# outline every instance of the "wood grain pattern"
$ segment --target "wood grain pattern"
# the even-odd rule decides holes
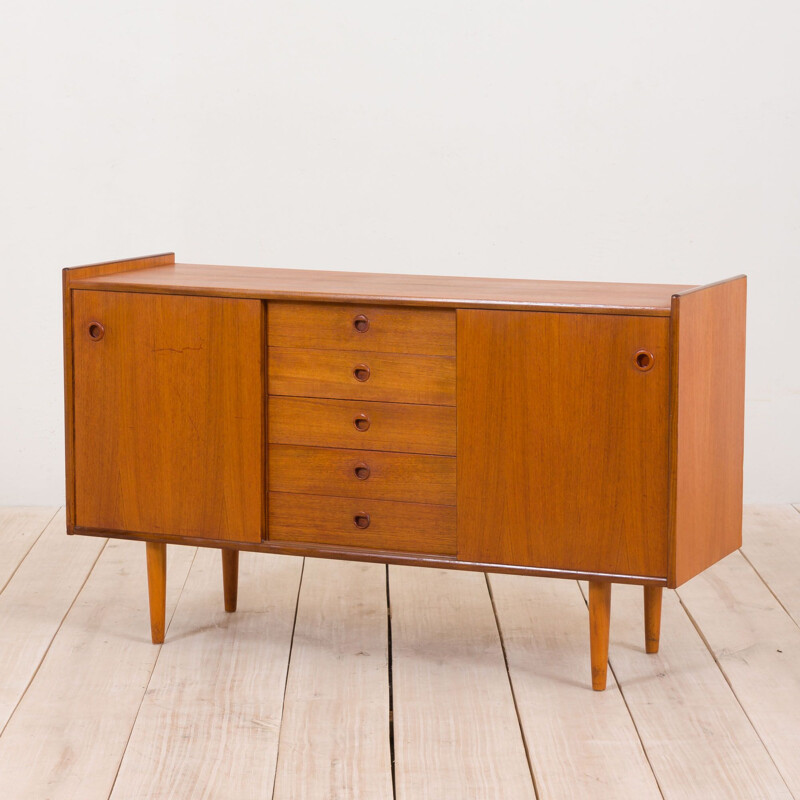
[[[287,445],[269,445],[269,487],[271,491],[383,500],[391,500],[454,506],[456,501],[456,461],[453,457]]]
[[[263,464],[262,304],[253,301],[74,291],[76,523],[90,527],[254,541],[260,540],[263,526],[264,469]],[[94,342],[87,331],[94,320],[105,326],[105,337]]]
[[[271,397],[268,406],[268,434],[270,443],[376,450],[452,456],[456,454],[456,409],[452,407],[361,401]],[[369,421],[369,429],[362,431],[355,427],[354,420],[364,414]]]
[[[707,800],[713,798],[753,798],[790,800],[791,796],[770,757],[703,641],[673,592],[663,592],[663,627],[665,632],[658,655],[645,655],[642,644],[642,598],[640,588],[631,586],[615,586],[610,661],[665,800]],[[727,589],[731,594],[740,592],[738,584],[729,584]],[[607,695],[594,695],[593,701]]]
[[[517,719],[497,627],[484,576],[475,573],[433,572],[411,567],[389,567],[389,595],[391,607],[392,671],[396,793],[397,800],[416,800],[420,798],[462,798],[502,800],[534,800],[535,794]]]
[[[269,498],[269,536],[271,541],[288,541],[343,545],[357,547],[436,554],[454,554],[456,547],[456,511],[454,507],[404,502],[345,498],[271,492]],[[356,517],[365,519],[367,527],[361,528],[356,525]]]
[[[589,617],[592,687],[594,691],[604,691],[606,687],[608,659],[610,611],[611,603],[611,584],[607,582],[593,582],[589,582]]]
[[[611,672],[608,676],[608,689],[587,699],[590,676],[586,667],[589,651],[586,633],[586,604],[576,582],[559,580],[530,580],[521,576],[490,575],[489,581],[520,720],[540,798],[579,798],[583,800],[608,800],[614,798],[661,800],[661,795],[634,725]]]
[[[0,593],[54,516],[59,509],[50,507],[0,507]],[[453,474],[453,484],[456,479]]]
[[[669,586],[678,586],[741,546],[744,426],[746,279],[741,277],[676,295],[673,299],[672,318],[672,466]]]
[[[167,562],[166,544],[154,542],[146,542],[146,555],[151,633],[151,639],[154,644],[160,644],[164,642]]]
[[[377,353],[360,351],[320,350],[268,347],[268,387],[270,395],[281,395],[322,398],[369,400],[405,403],[454,406],[456,398],[456,358],[435,356]]]
[[[356,304],[269,302],[268,307],[268,341],[271,346],[393,353],[412,353],[455,357],[456,341],[456,319],[453,311]],[[356,325],[356,317],[364,317],[366,322]],[[366,285],[370,285],[372,276],[364,276]]]
[[[62,273],[63,335],[65,423],[65,469],[67,508],[67,525],[68,529],[75,525],[74,510],[75,486],[74,463],[74,398],[73,361],[72,283],[77,280],[127,272],[147,268],[153,268],[174,264],[174,252],[119,261],[103,262],[79,267],[65,268]]]
[[[388,648],[386,605],[386,571],[384,566],[307,559],[304,569],[285,696],[285,711],[281,728],[274,800],[319,800],[323,798],[368,798],[372,800],[393,800],[392,771],[389,738],[389,707]]]
[[[464,560],[664,577],[667,569],[668,357],[668,323],[664,320],[628,317],[481,311],[458,311],[458,456],[459,558]],[[652,369],[643,373],[634,366],[633,355],[644,347],[656,357]]]
[[[213,549],[197,553],[171,622],[167,646],[162,648],[141,706],[111,796],[112,800],[176,800],[180,798],[234,800],[261,800],[272,797],[285,683],[303,559],[245,555],[241,560],[242,599],[236,615],[225,614],[219,607],[218,555]]]
[[[438,276],[396,275],[392,274],[174,264],[169,266],[127,273],[84,279],[83,287],[122,291],[157,292],[320,302],[460,308],[490,308],[668,316],[672,294],[690,287],[675,285],[556,281]]]
[[[145,562],[141,545],[117,541],[109,541],[61,626],[37,673],[0,738],[0,768],[3,796],[17,800],[64,800],[105,798],[109,795],[160,648],[152,645],[147,629],[147,596],[145,590]],[[167,618],[172,614],[195,552],[193,548],[180,547],[172,554],[167,589]],[[85,542],[61,535],[60,539],[73,551]],[[56,578],[46,591],[47,597],[55,588]],[[36,617],[27,611],[29,623]]]
[[[65,514],[62,509],[49,523],[0,595],[0,727],[2,731],[37,670],[64,618],[105,544],[106,539],[72,538],[64,536]],[[140,544],[130,546],[142,549]]]

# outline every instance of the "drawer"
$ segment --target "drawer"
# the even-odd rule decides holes
[[[268,533],[270,541],[288,541],[335,545],[394,551],[404,551],[431,554],[456,554],[456,509],[452,506],[433,505],[270,492],[268,504]]]
[[[309,397],[375,400],[406,403],[442,405],[455,405],[456,372],[455,359],[450,357],[333,350],[317,350],[279,347],[268,347],[268,390],[270,394]]]
[[[269,445],[269,491],[370,499],[390,500],[447,505],[456,505],[456,461],[453,457],[287,445]]]
[[[269,302],[267,316],[268,342],[270,346],[397,353],[411,353],[446,356],[456,356],[456,319],[454,310],[417,309],[404,307],[345,304]]]
[[[268,400],[268,435],[270,443],[388,451],[454,456],[456,452],[456,407],[343,400],[333,400],[270,396]]]

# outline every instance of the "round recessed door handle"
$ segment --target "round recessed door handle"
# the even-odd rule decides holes
[[[103,325],[98,322],[94,321],[89,323],[88,328],[88,335],[92,341],[99,341],[103,339],[105,331]]]
[[[355,526],[360,529],[365,529],[369,527],[370,523],[370,514],[362,512],[354,515],[353,520]]]
[[[369,320],[365,315],[359,313],[353,320],[353,326],[356,331],[360,333],[364,333],[369,330],[370,325]]]
[[[366,382],[370,377],[371,372],[369,366],[364,364],[357,364],[353,369],[352,373],[355,379],[360,382]]]
[[[370,468],[367,464],[363,462],[358,462],[354,467],[354,474],[357,479],[362,481],[367,480],[370,476],[371,472]]]
[[[653,353],[645,349],[639,349],[634,355],[633,359],[635,367],[640,371],[645,372],[649,371],[654,366],[654,357]]]
[[[370,421],[369,417],[365,414],[361,412],[354,420],[354,425],[357,430],[361,432],[367,431],[370,426]]]

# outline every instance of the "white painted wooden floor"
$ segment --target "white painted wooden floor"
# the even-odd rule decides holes
[[[238,612],[223,612],[219,551],[168,548],[167,636],[163,647],[149,642],[144,545],[64,535],[64,511],[38,508],[0,508],[0,799],[11,800],[186,798],[308,800],[348,799],[523,800],[530,798],[703,798],[800,798],[800,511],[790,505],[747,508],[744,549],[664,598],[661,653],[645,655],[640,587],[613,587],[609,687],[603,694],[590,691],[587,588],[574,582],[242,553]]]

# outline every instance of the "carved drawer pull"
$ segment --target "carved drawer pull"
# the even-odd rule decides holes
[[[369,527],[370,523],[370,514],[361,512],[355,515],[353,519],[355,526],[360,529],[365,529]]]
[[[654,366],[654,356],[649,350],[641,349],[634,354],[634,363],[637,369],[643,372],[649,371]]]
[[[362,480],[366,480],[370,477],[371,471],[368,465],[364,462],[360,462],[355,465],[354,470],[354,474],[357,479]]]
[[[357,416],[354,420],[354,425],[358,431],[364,432],[370,428],[370,422],[369,418],[366,414],[362,413]]]
[[[95,321],[89,323],[88,328],[88,334],[91,340],[96,341],[100,341],[104,336],[104,326],[100,323]]]
[[[368,330],[370,325],[369,320],[365,315],[360,314],[355,317],[353,321],[353,325],[356,331],[362,333],[366,332]]]
[[[353,377],[360,382],[366,382],[370,377],[370,366],[363,364],[357,364],[353,369]]]

